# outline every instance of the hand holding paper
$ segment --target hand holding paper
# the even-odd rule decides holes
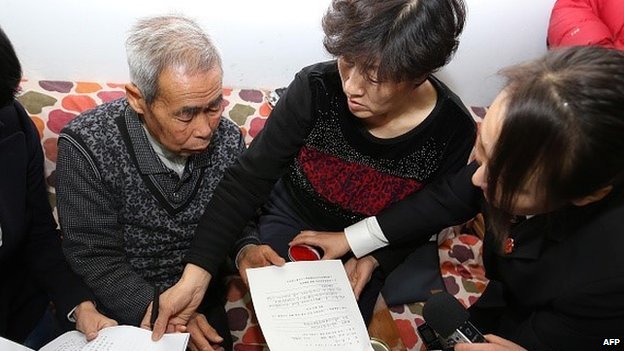
[[[272,266],[247,270],[251,295],[258,320],[266,340],[271,351],[315,351],[319,350],[330,351],[361,351],[372,350],[368,334],[342,263],[337,260],[290,262],[281,267]]]

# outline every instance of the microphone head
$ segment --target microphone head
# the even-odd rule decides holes
[[[423,317],[426,323],[432,327],[442,338],[447,338],[452,334],[464,323],[468,321],[470,316],[468,311],[464,307],[454,296],[446,292],[440,292],[432,295],[425,303],[423,309]]]

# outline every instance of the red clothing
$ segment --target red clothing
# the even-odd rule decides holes
[[[557,0],[552,11],[548,31],[548,43],[550,48],[563,46],[586,45],[597,45],[624,50],[624,1],[620,0]]]

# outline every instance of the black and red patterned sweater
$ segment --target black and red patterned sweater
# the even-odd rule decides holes
[[[208,206],[200,223],[187,261],[202,266],[210,271],[229,250],[245,225],[267,199],[276,181],[281,178],[296,211],[304,221],[335,230],[340,230],[357,221],[374,214],[411,194],[442,175],[456,171],[465,165],[474,142],[476,129],[473,119],[458,97],[432,75],[428,78],[438,92],[438,101],[433,111],[421,124],[403,135],[389,139],[380,139],[369,133],[359,119],[349,112],[335,60],[309,66],[300,71],[277,104],[265,126],[236,164],[229,168]],[[246,242],[244,237],[236,246],[241,246]]]

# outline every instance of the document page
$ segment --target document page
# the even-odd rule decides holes
[[[0,337],[0,350],[5,351],[33,351],[33,350],[29,348],[2,337]]]
[[[247,270],[252,301],[260,327],[271,351],[368,351],[372,349],[368,334],[342,263],[338,260],[288,262],[282,267],[272,266]]]
[[[96,339],[90,342],[86,341],[84,334],[77,331],[70,331],[60,336],[40,349],[40,351],[148,351],[185,351],[188,343],[189,333],[177,333],[165,334],[162,339],[157,342],[151,341],[151,331],[133,326],[115,326],[100,330]]]

